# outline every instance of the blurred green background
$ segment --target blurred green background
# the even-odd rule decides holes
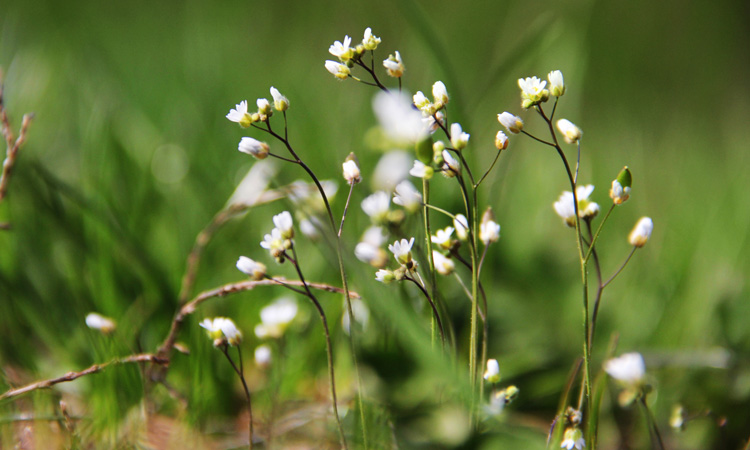
[[[365,182],[355,190],[344,236],[349,255],[368,222],[357,204],[371,191],[368,182],[380,153],[367,147],[364,136],[375,123],[370,103],[375,90],[351,81],[337,82],[323,67],[329,44],[347,34],[358,40],[368,25],[382,41],[377,58],[399,49],[405,63],[404,89],[428,91],[435,80],[443,80],[451,94],[450,117],[472,135],[467,157],[477,169],[491,163],[498,112],[522,113],[516,79],[561,69],[569,88],[557,111],[584,129],[581,181],[597,185],[593,199],[608,208],[608,185],[624,164],[635,174],[631,200],[616,210],[598,242],[605,275],[615,270],[628,253],[626,235],[642,214],[654,218],[653,238],[604,294],[594,358],[600,365],[612,335],[620,337],[617,352],[642,351],[656,390],[652,405],[670,449],[742,448],[750,423],[749,232],[748,194],[750,95],[750,5],[747,1],[683,2],[518,1],[461,3],[413,0],[374,2],[131,1],[127,2],[4,0],[0,6],[0,65],[4,70],[6,106],[16,127],[25,111],[36,114],[0,214],[14,229],[0,232],[0,359],[4,387],[56,375],[133,351],[152,351],[164,337],[175,310],[184,262],[197,234],[223,205],[254,161],[235,150],[241,136],[266,137],[228,122],[224,116],[239,101],[267,97],[271,85],[290,98],[290,136],[302,156],[322,179],[340,179],[340,163],[351,150],[359,156]],[[372,270],[349,256],[353,289],[364,293],[376,319],[362,339],[361,358],[375,430],[391,429],[403,448],[542,447],[569,370],[580,351],[580,289],[574,237],[550,207],[567,183],[556,153],[516,135],[480,194],[481,202],[494,208],[503,238],[491,248],[484,274],[491,310],[489,356],[499,359],[505,382],[521,388],[521,397],[485,435],[467,436],[440,369],[434,368],[427,335],[397,329],[422,322],[399,318],[406,309],[393,307],[399,288],[374,283]],[[243,410],[242,395],[230,368],[196,325],[205,315],[233,316],[248,338],[246,357],[251,358],[259,309],[284,291],[267,288],[209,302],[189,322],[180,336],[193,353],[175,358],[168,380],[190,405],[183,409],[158,386],[151,394],[161,415],[179,418],[215,441],[230,435]],[[300,300],[305,317],[285,339],[284,373],[253,371],[260,405],[271,403],[270,378],[287,405],[326,403],[325,355],[321,330],[313,309]],[[224,227],[205,251],[195,292],[242,279],[233,264],[241,253],[266,262],[275,273],[293,276],[290,266],[276,266],[258,246],[274,215],[291,206],[285,201],[261,207]],[[61,386],[56,390],[83,399],[78,410],[97,430],[123,429],[146,391],[137,367],[131,367]],[[606,396],[600,442],[606,448],[645,448],[647,436],[636,411],[619,411]],[[340,284],[333,251],[323,244],[300,243],[308,279]],[[340,331],[340,297],[320,295],[333,324],[342,394],[351,399],[346,339]],[[468,308],[454,279],[439,280],[460,337],[467,333]],[[0,406],[6,418],[29,407],[54,414],[57,395],[47,392]],[[695,414],[713,411],[680,434],[667,429],[669,410],[678,401]],[[107,340],[85,328],[84,317],[91,310],[116,318],[119,332]],[[435,204],[459,212],[461,200],[450,180],[436,179]],[[298,168],[280,167],[275,186],[305,178]],[[524,111],[528,130],[543,134],[540,122]],[[341,185],[333,209],[340,215],[346,198]],[[11,425],[1,425],[4,444],[16,438]],[[436,215],[436,227],[449,225]]]

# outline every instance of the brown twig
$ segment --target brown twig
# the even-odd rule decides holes
[[[108,362],[93,365],[79,372],[69,372],[59,377],[35,382],[19,388],[11,389],[0,395],[0,401],[11,398],[16,397],[35,390],[49,388],[57,384],[73,381],[82,377],[100,372],[112,365],[116,365],[128,363],[151,362],[162,364],[167,364],[166,360],[153,354],[137,354],[115,359]]]
[[[12,131],[3,100],[3,87],[0,73],[0,121],[2,125],[2,133],[5,139],[7,147],[6,156],[2,165],[2,171],[0,174],[0,201],[1,203],[7,194],[8,185],[13,166],[17,157],[18,151],[25,141],[27,137],[27,131],[34,114],[24,114],[22,121],[22,125],[17,139]],[[5,225],[0,228],[5,229],[10,227]]]

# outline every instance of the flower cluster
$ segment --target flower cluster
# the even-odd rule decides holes
[[[242,340],[242,334],[231,319],[223,317],[217,317],[213,319],[205,318],[199,325],[206,330],[209,338],[213,340],[214,346],[218,347],[225,345],[237,346]]]

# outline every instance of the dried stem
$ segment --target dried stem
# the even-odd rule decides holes
[[[2,133],[5,139],[7,148],[6,155],[2,165],[2,172],[0,172],[0,202],[2,202],[7,194],[10,177],[20,148],[26,140],[28,128],[33,118],[33,114],[26,114],[23,116],[22,123],[18,138],[16,138],[12,130],[8,116],[4,105],[4,101],[2,80],[0,78],[0,120],[2,128]],[[8,229],[9,225],[3,224],[0,229]]]

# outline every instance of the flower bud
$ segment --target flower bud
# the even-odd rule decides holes
[[[496,135],[495,141],[495,145],[498,150],[503,150],[507,148],[508,146],[509,140],[506,134],[502,131],[498,131]]]
[[[612,183],[612,187],[609,193],[610,197],[612,198],[615,205],[618,205],[628,200],[630,194],[632,182],[632,176],[627,166],[625,166],[620,172],[617,177]]]
[[[289,107],[289,100],[278,91],[275,87],[271,87],[270,92],[274,100],[274,108],[278,111],[286,111]]]
[[[501,377],[498,360],[494,359],[488,359],[486,364],[487,368],[483,376],[485,380],[491,383],[498,383],[501,379]]]
[[[392,77],[399,78],[404,74],[405,68],[402,62],[400,54],[397,50],[394,54],[389,55],[388,59],[384,60],[383,64],[387,71],[388,75]]]
[[[262,116],[268,116],[272,115],[273,111],[271,106],[268,100],[264,98],[259,98],[261,99],[257,99],[256,103],[258,108],[258,113]]]
[[[470,136],[468,133],[463,132],[461,125],[458,123],[452,123],[451,126],[451,144],[455,150],[461,150],[467,146]]]
[[[251,277],[255,281],[263,279],[266,274],[267,269],[265,265],[259,262],[254,261],[250,258],[244,256],[240,256],[236,264],[237,269]]]
[[[350,153],[346,160],[342,165],[343,169],[343,174],[344,178],[349,185],[357,184],[357,183],[361,182],[361,175],[356,158],[353,153]]]
[[[433,98],[436,109],[441,109],[447,104],[449,100],[449,96],[446,87],[442,81],[437,81],[432,88]]]
[[[97,330],[106,335],[111,333],[116,329],[116,325],[113,319],[103,316],[97,313],[90,313],[85,317],[85,322],[88,327],[92,329]]]
[[[502,114],[498,114],[498,121],[510,132],[514,134],[520,133],[523,128],[524,124],[523,120],[519,117],[508,112],[503,112]]]
[[[351,72],[349,68],[345,65],[335,61],[327,60],[325,63],[325,68],[333,75],[340,80],[344,80],[349,77]]]
[[[364,33],[364,37],[362,43],[365,49],[370,51],[375,50],[382,40],[378,37],[373,35],[370,27],[367,27]]]
[[[630,244],[638,248],[643,247],[649,239],[653,229],[653,222],[651,218],[647,217],[642,217],[637,223],[629,235],[628,239]]]
[[[264,159],[268,156],[269,150],[268,144],[259,141],[253,138],[249,137],[243,137],[240,142],[237,149],[241,152],[249,154],[253,156],[258,159]]]
[[[577,142],[582,137],[582,133],[581,129],[567,119],[561,119],[557,121],[557,127],[559,131],[563,134],[564,139],[568,144],[572,144]]]
[[[548,73],[548,78],[550,85],[550,94],[556,97],[561,97],[565,92],[565,88],[563,76],[562,72],[559,70],[555,70]]]

